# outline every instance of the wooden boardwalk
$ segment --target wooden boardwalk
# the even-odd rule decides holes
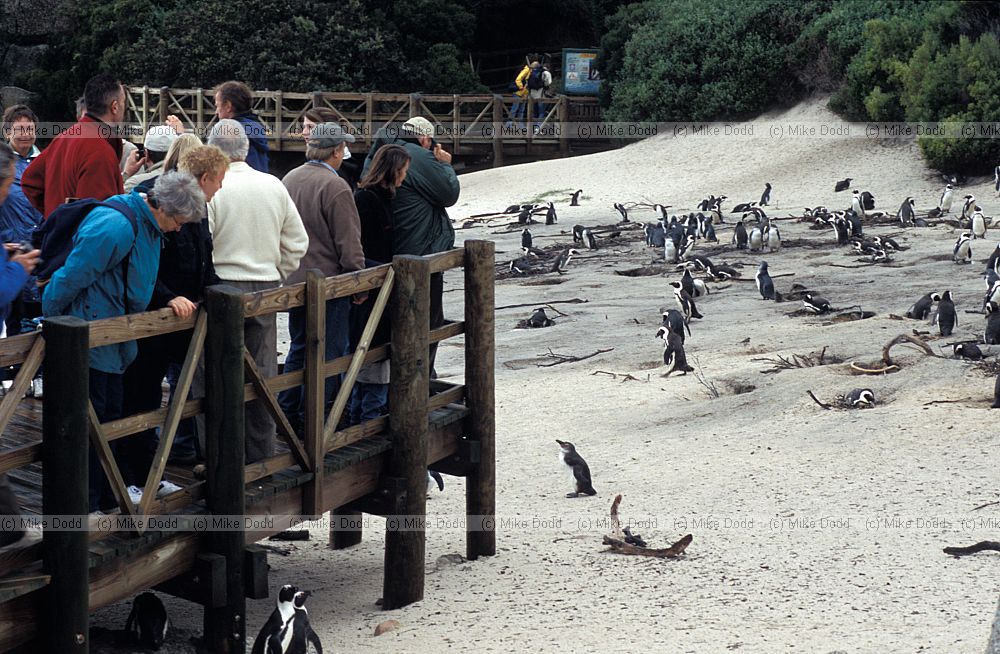
[[[86,652],[88,613],[152,587],[201,604],[205,609],[206,642],[213,652],[242,652],[249,626],[243,623],[246,599],[268,596],[266,551],[251,544],[288,526],[261,520],[251,529],[221,531],[184,529],[116,531],[116,517],[266,516],[289,515],[425,515],[426,468],[467,477],[467,515],[495,514],[493,387],[493,244],[469,241],[464,248],[429,257],[398,257],[393,264],[327,279],[314,270],[306,283],[246,295],[218,286],[210,290],[207,309],[184,321],[167,310],[87,323],[65,318],[46,321],[43,332],[0,340],[0,365],[22,364],[13,388],[0,403],[0,471],[7,472],[27,514],[76,515],[86,514],[86,455],[92,442],[101,453],[109,442],[157,425],[162,432],[148,488],[165,477],[184,489],[158,500],[151,496],[135,507],[126,498],[117,515],[89,516],[90,531],[46,530],[42,542],[25,549],[0,550],[0,652],[32,642],[32,651]],[[87,348],[193,328],[192,344],[178,387],[183,390],[205,344],[207,395],[204,399],[177,401],[161,409],[98,425],[87,413],[86,393],[70,392],[76,380],[86,380]],[[243,353],[242,326],[245,317],[273,313],[297,306],[306,306],[309,339],[305,369],[263,379]],[[372,330],[389,298],[393,343],[370,349],[364,336],[355,354],[323,362],[325,301],[363,291],[379,292]],[[424,532],[386,529],[385,608],[397,608],[423,597]],[[362,362],[392,359],[391,414],[337,431],[338,411]],[[242,425],[244,403],[258,399],[275,410],[279,445],[271,458],[244,467]],[[196,478],[189,469],[166,465],[166,456],[180,417],[206,414],[207,479]],[[465,317],[427,331],[430,273],[465,268]],[[429,380],[427,346],[464,334],[467,384],[459,385]],[[301,384],[307,400],[306,436],[300,442],[277,413],[276,393]],[[470,527],[466,537],[468,558],[495,554],[495,533]],[[345,387],[328,415],[321,402],[326,376],[345,373]],[[47,399],[22,399],[24,388],[44,360]],[[331,545],[340,548],[360,542],[361,532],[331,530]],[[123,491],[112,456],[101,457],[118,498]]]
[[[545,100],[545,109],[538,136],[532,129],[518,130],[507,129],[514,97],[510,95],[428,95],[417,94],[254,91],[253,108],[267,130],[271,151],[305,151],[301,135],[303,115],[311,108],[324,107],[336,112],[344,129],[355,135],[358,140],[349,146],[353,154],[366,155],[379,129],[399,124],[414,116],[423,116],[435,125],[437,141],[455,155],[490,154],[495,167],[503,164],[505,156],[549,152],[567,156],[579,150],[607,149],[608,139],[575,139],[568,125],[579,122],[599,122],[601,113],[597,97],[560,95]],[[128,88],[126,121],[139,125],[142,131],[132,136],[138,142],[151,124],[163,123],[168,115],[177,115],[188,129],[205,139],[216,119],[212,91],[200,89],[153,88],[144,86]],[[528,100],[527,115],[533,116],[534,101]]]

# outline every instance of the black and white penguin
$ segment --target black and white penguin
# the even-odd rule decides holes
[[[855,213],[859,215],[863,214],[863,207],[862,207],[860,191],[856,189],[852,193],[852,201],[851,208]]]
[[[552,225],[557,223],[557,216],[555,208],[553,202],[549,202],[546,214],[545,225]]]
[[[579,255],[581,253],[574,248],[566,248],[555,260],[553,267],[550,272],[556,272],[560,274],[564,274],[565,270],[573,256]]]
[[[598,249],[597,239],[593,232],[589,229],[585,229],[583,232],[583,239],[586,245],[589,249],[594,250]]]
[[[135,645],[146,648],[158,650],[165,640],[169,627],[169,620],[163,603],[156,595],[150,592],[144,592],[136,597],[133,601],[132,607],[126,622],[125,632],[131,636]]]
[[[628,210],[622,204],[618,203],[614,203],[614,208],[619,212],[622,218],[621,222],[629,222],[628,215]]]
[[[758,227],[753,227],[748,236],[748,249],[752,252],[759,252],[763,247],[763,231]]]
[[[709,293],[709,288],[704,280],[698,279],[693,280],[694,286],[694,291],[691,295],[696,298],[707,296]]]
[[[984,215],[980,207],[976,206],[971,216],[971,230],[973,235],[973,239],[984,239],[987,231]]]
[[[1000,306],[1000,278],[998,278],[993,280],[988,289],[984,298],[983,307],[984,314],[986,311],[989,303],[993,302]]]
[[[953,187],[951,183],[947,184],[940,197],[938,207],[942,214],[950,212],[953,199]]]
[[[972,253],[971,246],[972,234],[968,232],[964,232],[959,237],[956,242],[953,252],[953,262],[960,264],[970,264],[972,260]]]
[[[911,197],[907,197],[903,202],[897,214],[897,217],[903,227],[908,227],[913,225],[914,215],[914,199]]]
[[[682,343],[686,342],[684,330],[687,329],[688,336],[690,333],[690,326],[685,323],[683,314],[674,309],[670,309],[662,313],[662,327],[668,327],[673,331],[679,335]],[[658,331],[657,338],[662,338]]]
[[[567,494],[566,498],[575,498],[582,494],[592,496],[598,494],[593,487],[590,470],[586,462],[577,452],[573,443],[556,439],[560,447],[560,461],[568,470],[572,477],[575,491]]]
[[[573,243],[583,243],[583,234],[586,229],[583,225],[573,225],[572,231]]]
[[[998,243],[994,250],[989,257],[986,262],[984,267],[984,271],[995,270],[998,266],[998,262],[1000,262],[1000,243]]]
[[[521,234],[521,248],[532,248],[532,235],[529,229],[525,228]]]
[[[678,263],[678,249],[675,241],[671,234],[667,233],[665,238],[664,245],[664,261],[671,263]]]
[[[705,220],[702,225],[701,229],[703,237],[709,242],[719,242],[715,232],[712,219],[709,215]]]
[[[439,492],[443,492],[444,488],[444,481],[440,473],[436,471],[427,470],[427,488],[426,493],[428,498],[430,498],[435,487],[437,488]],[[544,310],[540,309],[535,312],[541,311],[541,319],[543,324],[537,326],[548,326],[543,323],[554,324],[551,320],[545,317]],[[529,317],[529,322],[534,322],[536,318],[534,313],[530,319]]]
[[[994,395],[994,400],[990,408],[1000,408],[1000,374],[998,374],[995,382]]]
[[[771,193],[772,187],[770,183],[765,183],[765,188],[761,196],[759,204],[761,206],[769,206],[771,199]]]
[[[936,320],[939,327],[940,336],[950,336],[957,322],[957,314],[955,309],[955,305],[952,299],[950,290],[942,293],[941,298],[938,303],[938,310],[936,316]]]
[[[530,260],[524,257],[522,257],[510,261],[509,268],[510,272],[516,275],[520,275],[529,274],[532,270],[532,266]]]
[[[571,199],[570,206],[579,206],[579,198],[583,191],[580,189],[571,194]]]
[[[845,398],[846,402],[853,408],[869,408],[875,406],[876,402],[874,392],[870,389],[853,389]]]
[[[986,307],[986,324],[984,340],[984,344],[1000,344],[1000,305],[995,302],[989,302]]]
[[[927,293],[920,298],[905,312],[905,317],[920,320],[925,320],[930,314],[933,304],[939,301],[941,297],[938,293]]]
[[[734,268],[730,266],[722,264],[713,264],[708,268],[708,273],[716,280],[724,280],[741,277],[740,272]]]
[[[853,178],[846,178],[846,179],[836,182],[835,187],[835,192],[839,192],[845,190],[849,188]]]
[[[850,236],[855,237],[863,237],[863,225],[858,213],[854,211],[850,211],[845,213],[845,219],[848,221]]]
[[[844,216],[838,216],[833,221],[833,225],[838,245],[845,245],[848,243],[850,235],[850,230],[849,223]]]
[[[680,371],[682,375],[694,370],[687,362],[684,347],[684,340],[669,325],[664,327],[660,327],[657,332],[657,336],[663,339],[665,345],[663,355],[663,360],[668,369],[662,376],[666,377],[676,371]]]
[[[831,311],[831,306],[828,300],[820,296],[815,295],[811,293],[804,293],[803,300],[804,308],[818,314],[823,314]]]
[[[861,206],[863,210],[860,215],[866,215],[868,211],[874,210],[875,206],[875,196],[868,191],[861,192]]]
[[[673,289],[675,301],[679,309],[684,316],[686,324],[689,324],[691,319],[701,319],[704,317],[698,311],[695,303],[692,297],[683,288],[680,282],[670,282],[670,285]]]
[[[707,257],[702,255],[692,254],[688,258],[681,266],[703,272],[708,272],[712,265],[711,260]]]
[[[976,343],[961,343],[959,344],[953,344],[953,350],[954,356],[969,360],[977,361],[982,360],[984,356],[982,351]]]
[[[693,297],[695,292],[695,288],[694,279],[689,270],[685,268],[680,280],[683,289]]]
[[[532,224],[535,222],[531,217],[532,212],[530,208],[521,210],[518,216],[518,224]]]
[[[276,606],[267,620],[261,628],[252,646],[251,654],[264,654],[268,652],[267,647],[270,638],[277,635],[285,624],[294,616],[294,606],[293,602],[298,589],[295,585],[285,584],[279,590],[276,601]]]
[[[741,213],[749,211],[751,207],[755,206],[757,202],[751,202],[749,203],[740,203],[734,206],[730,213]]]
[[[299,591],[294,595],[293,606],[294,612],[292,617],[287,620],[279,632],[268,640],[268,654],[306,654],[310,643],[318,654],[323,654],[323,648],[318,636],[311,626],[305,604],[310,593],[306,591]]]
[[[773,281],[768,272],[768,265],[766,261],[761,261],[758,268],[755,278],[758,289],[761,295],[764,300],[775,300],[775,291]]]
[[[732,242],[736,247],[738,249],[746,249],[748,242],[748,235],[742,219],[735,224]]]
[[[693,234],[688,234],[678,251],[677,255],[679,260],[684,260],[691,252],[697,241],[697,237]]]
[[[963,197],[964,201],[960,219],[964,221],[970,218],[974,208],[976,205],[976,200],[973,194],[968,194]]]

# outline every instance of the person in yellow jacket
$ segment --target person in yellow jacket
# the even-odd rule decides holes
[[[526,116],[527,98],[529,91],[526,83],[531,71],[531,64],[537,64],[537,60],[533,60],[528,64],[526,64],[516,78],[514,83],[516,87],[514,94],[515,96],[510,115],[511,120],[507,122],[507,126],[511,126],[511,121],[523,121],[518,125],[523,128],[525,127],[523,120]]]

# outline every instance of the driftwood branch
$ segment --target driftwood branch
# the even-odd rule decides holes
[[[992,501],[994,502],[989,502],[978,506],[973,508],[972,510],[977,510],[990,506],[998,504],[1000,504],[1000,501]]]
[[[701,385],[705,387],[706,391],[710,398],[716,399],[720,397],[720,392],[714,383],[707,380],[700,365],[700,361],[695,357],[692,357],[696,367],[694,373],[696,378]]]
[[[550,363],[536,364],[539,367],[550,367],[566,363],[581,361],[595,356],[599,354],[609,352],[614,350],[614,348],[608,348],[606,349],[601,349],[588,355],[580,356],[564,355],[552,352],[550,348],[548,353],[540,356],[544,356],[557,359],[556,361]]]
[[[895,365],[890,356],[890,351],[893,346],[902,342],[909,342],[919,347],[928,355],[934,357],[938,356],[927,343],[918,337],[907,334],[900,334],[887,343],[883,348],[882,353],[882,361],[887,366],[891,366]]]
[[[1000,551],[1000,542],[992,541],[983,541],[967,547],[946,547],[943,549],[944,553],[955,556],[961,556],[968,555],[983,551]]]
[[[607,375],[617,380],[620,376],[622,383],[629,381],[636,381],[645,383],[649,381],[648,376],[646,381],[637,378],[630,374],[626,373],[616,373],[602,370],[598,370],[591,373],[591,376],[602,375]]]
[[[603,536],[603,544],[608,545],[609,549],[608,551],[628,555],[634,555],[658,558],[675,558],[681,555],[691,543],[693,539],[692,535],[688,534],[667,548],[662,549],[644,548],[632,545],[620,540],[607,536]]]
[[[549,301],[543,306],[548,306],[552,304],[577,304],[590,302],[587,300],[578,298],[574,298],[569,300],[559,300]],[[495,310],[509,309],[514,308],[536,307],[541,306],[537,303],[528,303],[526,304],[518,304],[495,307]]]
[[[806,390],[807,394],[812,398],[815,403],[824,409],[831,410],[832,406],[824,403],[817,399],[811,390]]]
[[[898,365],[890,365],[879,368],[866,368],[861,366],[854,362],[850,364],[850,369],[859,373],[871,375],[888,373],[899,369]]]
[[[620,526],[620,522],[618,514],[618,508],[622,499],[622,495],[618,494],[614,499],[610,510],[610,514],[613,537],[618,540],[624,540],[624,534]]]

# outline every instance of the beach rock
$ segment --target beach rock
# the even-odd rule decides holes
[[[395,619],[390,619],[379,624],[375,629],[374,636],[377,637],[383,634],[397,629],[401,627],[401,623]]]

